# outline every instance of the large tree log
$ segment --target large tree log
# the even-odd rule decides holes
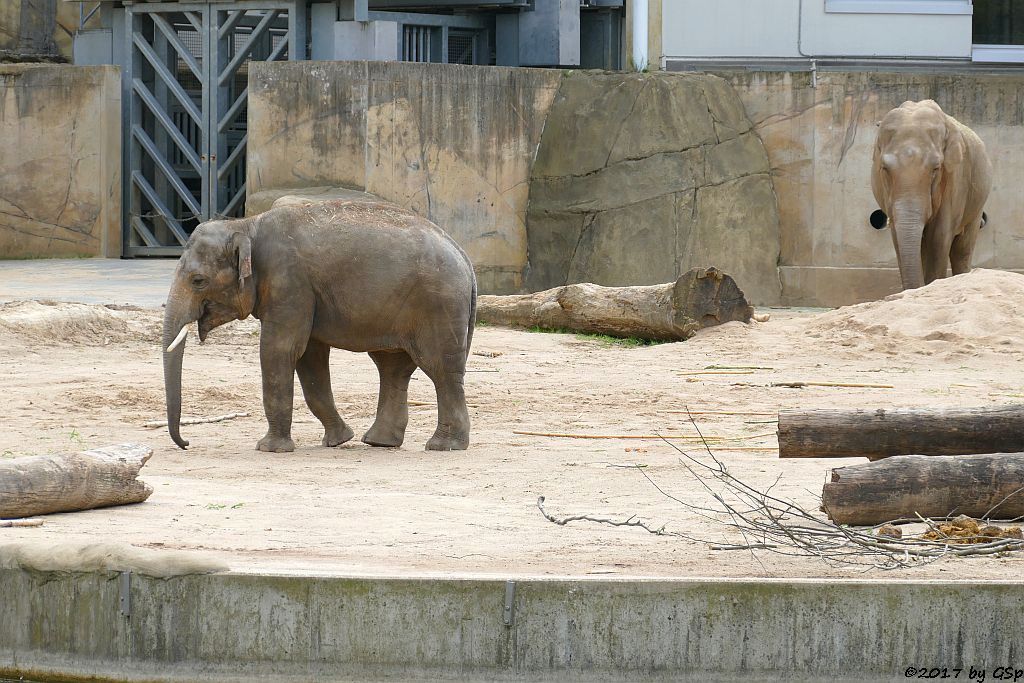
[[[953,455],[1024,451],[1024,405],[991,408],[929,410],[911,409],[780,411],[779,416],[778,436],[780,458],[864,457],[873,460],[899,455]]]
[[[873,525],[896,519],[922,517],[941,517],[964,514],[974,518],[1011,519],[1024,515],[1024,453],[935,457],[916,455],[898,456],[881,461],[833,469],[830,481],[823,486],[822,507],[833,521],[844,524]]]
[[[682,275],[676,282],[658,285],[627,287],[605,287],[588,283],[568,285],[528,295],[482,296],[478,298],[477,319],[482,322],[501,325],[587,332],[625,338],[634,337],[647,340],[676,341],[688,339],[699,329],[732,321],[749,322],[754,311],[732,277],[714,268],[700,269],[695,268]]]
[[[153,491],[152,487],[136,479],[140,470],[152,455],[152,448],[137,444],[122,444],[68,454],[24,457],[0,462],[0,518],[16,518],[56,512],[80,510],[145,501]]]

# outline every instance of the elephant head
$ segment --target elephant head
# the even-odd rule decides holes
[[[209,221],[198,226],[188,241],[176,269],[166,303],[163,325],[163,360],[168,426],[172,440],[183,449],[189,444],[180,437],[181,391],[181,375],[185,336],[189,325],[197,320],[200,340],[204,340],[212,329],[232,320],[247,318],[253,311],[256,299],[256,289],[252,267],[252,241],[246,220]]]
[[[922,242],[926,227],[939,211],[945,196],[960,175],[965,153],[965,142],[954,120],[947,116],[933,100],[906,102],[887,113],[880,123],[873,155],[872,186],[875,197],[882,209],[871,214],[870,223],[877,228],[890,226],[904,290],[925,285],[922,261]]]

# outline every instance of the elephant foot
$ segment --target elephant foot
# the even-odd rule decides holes
[[[281,453],[282,452],[292,452],[296,449],[293,440],[288,437],[275,436],[268,434],[258,442],[256,449],[260,451]]]
[[[404,429],[400,430],[393,427],[384,427],[375,422],[362,438],[362,442],[372,446],[385,447],[400,447],[404,440]]]
[[[340,426],[329,428],[325,428],[325,434],[321,442],[323,446],[332,447],[340,445],[350,440],[354,437],[354,432],[346,423]]]
[[[469,445],[469,439],[468,435],[454,435],[446,433],[436,432],[428,441],[426,445],[426,450],[439,451],[466,450]]]

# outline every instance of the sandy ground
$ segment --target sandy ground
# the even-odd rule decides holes
[[[48,516],[42,528],[0,529],[0,541],[38,540],[53,543],[114,540],[145,548],[209,551],[236,569],[384,574],[784,577],[1020,578],[1024,557],[952,559],[894,572],[835,569],[817,559],[784,557],[765,552],[711,550],[710,544],[581,522],[559,527],[545,520],[536,505],[542,495],[550,513],[625,518],[631,516],[714,541],[738,541],[740,537],[660,494],[642,473],[672,495],[699,506],[712,503],[672,448],[657,439],[576,439],[515,434],[519,431],[612,435],[677,434],[679,447],[699,454],[685,410],[770,413],[766,415],[695,415],[718,455],[744,482],[763,489],[779,478],[775,493],[814,510],[829,468],[865,460],[778,460],[773,415],[780,408],[956,406],[997,406],[1024,400],[1024,276],[979,270],[889,300],[825,312],[772,310],[768,323],[733,323],[704,331],[688,342],[631,348],[571,335],[478,327],[466,385],[473,420],[472,447],[466,452],[436,453],[422,450],[435,424],[433,385],[418,371],[413,377],[410,427],[402,449],[376,449],[354,441],[337,448],[320,447],[321,429],[296,392],[294,454],[266,454],[253,450],[264,431],[257,350],[258,322],[251,319],[220,328],[200,347],[191,336],[185,356],[184,411],[186,417],[249,411],[249,417],[181,429],[193,445],[185,452],[175,447],[164,429],[145,429],[142,423],[164,417],[158,310],[78,304],[9,303],[0,305],[0,458],[75,450],[121,442],[148,443],[156,452],[141,474],[156,490],[144,504]],[[367,356],[334,351],[331,366],[338,407],[359,435],[372,423],[377,388],[376,371]],[[796,380],[888,384],[895,388],[767,387],[771,382]],[[763,369],[720,370],[708,366],[752,366]]]

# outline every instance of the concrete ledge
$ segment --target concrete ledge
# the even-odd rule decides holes
[[[450,579],[264,575],[229,573],[160,579],[117,573],[46,573],[4,569],[0,579],[0,676],[71,680],[165,681],[342,680],[437,678],[485,679],[870,680],[902,678],[908,667],[1024,667],[1018,640],[1024,625],[1024,583],[807,580],[629,580],[521,579],[511,589],[506,581],[489,578]],[[511,611],[504,609],[511,590]]]

